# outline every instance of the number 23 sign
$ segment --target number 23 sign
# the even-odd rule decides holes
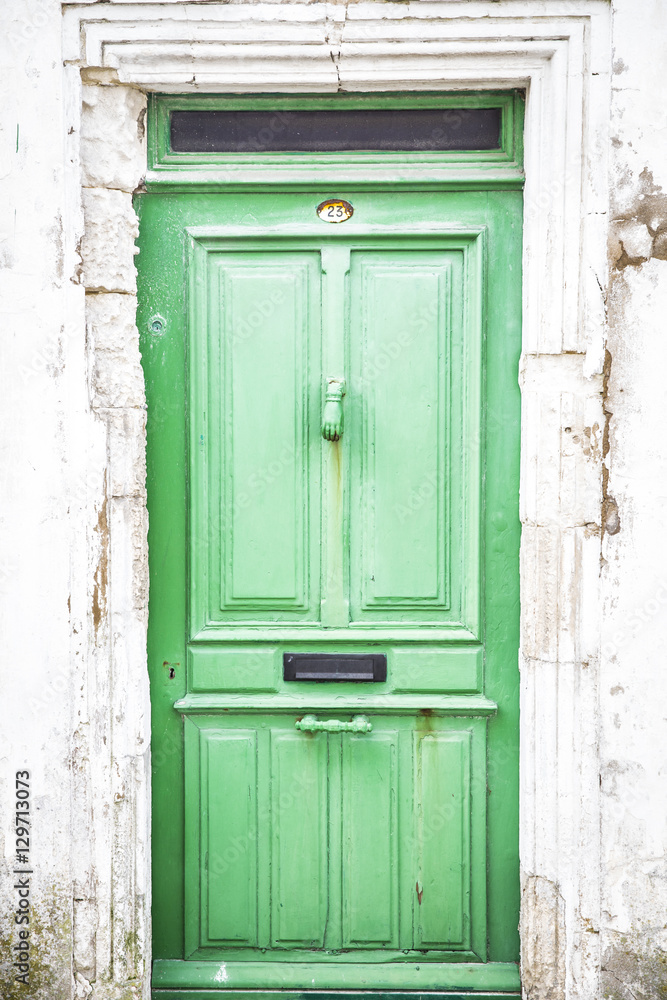
[[[330,223],[341,223],[347,221],[352,215],[354,210],[351,204],[345,200],[337,199],[330,199],[319,204],[316,210],[319,218],[323,221]]]

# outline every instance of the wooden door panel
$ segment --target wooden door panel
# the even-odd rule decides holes
[[[200,868],[202,875],[201,913],[205,939],[210,943],[257,946],[257,766],[257,734],[255,730],[205,731],[201,744],[202,790],[202,818]]]
[[[449,719],[421,713],[394,717],[369,714],[373,729],[369,734],[297,732],[293,715],[205,717],[188,722],[190,749],[187,776],[189,828],[186,844],[186,892],[191,922],[188,935],[194,952],[223,947],[232,957],[237,949],[249,949],[261,961],[282,961],[327,946],[331,955],[346,951],[403,958],[410,952],[460,953],[480,959],[485,951],[485,719]]]
[[[270,826],[272,842],[271,893],[272,929],[272,946],[322,948],[324,943],[329,882],[327,841],[328,783],[326,734],[303,734],[296,732],[271,731],[271,788],[262,788],[262,794],[271,796]]]
[[[313,252],[285,253],[194,253],[195,290],[208,286],[208,308],[200,312],[193,304],[191,350],[192,531],[191,547],[193,619],[203,625],[215,622],[318,620],[319,608],[319,508],[320,288],[319,254]]]
[[[398,948],[398,922],[399,892],[397,884],[399,842],[398,835],[398,731],[361,735],[342,738],[342,855],[343,947],[369,947]]]
[[[448,494],[452,484],[448,468],[450,343],[452,318],[450,254],[388,250],[382,253],[357,251],[351,255],[351,345],[353,406],[351,483],[353,494],[351,528],[352,617],[362,621],[368,612],[384,612],[385,617],[421,621],[423,609],[449,610]]]
[[[415,841],[418,847],[417,905],[413,908],[415,946],[419,948],[470,947],[471,861],[471,733],[426,732],[415,734]]]

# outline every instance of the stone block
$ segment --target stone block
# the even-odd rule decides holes
[[[136,292],[136,269],[134,265],[135,240],[138,235],[138,222],[133,209],[131,195],[122,191],[97,188],[87,188],[82,191],[84,214],[84,235],[81,246],[83,285],[91,291],[126,292]]]
[[[107,424],[109,461],[109,493],[112,498],[131,497],[145,497],[146,459],[145,451],[146,447],[146,411],[140,408],[115,408],[100,412]]]
[[[96,86],[84,85],[81,126],[81,156],[83,179],[83,186],[87,188],[112,188],[131,193],[138,185],[146,171],[146,147],[145,136],[146,96],[136,89],[119,86]]]
[[[600,523],[601,470],[604,424],[600,376],[586,378],[583,373],[584,355],[527,356],[523,357],[521,374],[523,415],[522,430],[525,457],[522,471],[521,514],[523,522],[540,525],[553,524],[566,528]]]
[[[143,371],[141,367],[138,334],[135,323],[136,301],[134,296],[115,294],[96,294],[87,296],[87,322],[91,363],[91,401],[94,408],[125,407],[145,407]]]

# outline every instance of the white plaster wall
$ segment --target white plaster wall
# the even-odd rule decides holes
[[[86,424],[86,376],[82,298],[70,281],[71,261],[66,259],[63,229],[66,195],[66,155],[63,122],[63,78],[60,54],[60,11],[58,3],[26,0],[20,4],[0,4],[1,72],[0,223],[0,370],[2,374],[0,433],[1,506],[0,511],[0,633],[2,637],[0,755],[1,961],[7,964],[14,938],[13,912],[17,902],[12,871],[15,849],[12,808],[15,770],[28,768],[32,771],[33,833],[31,857],[34,912],[42,926],[33,930],[44,947],[33,959],[44,996],[69,996],[72,953],[72,856],[70,847],[71,741],[73,687],[85,680],[85,650],[71,633],[68,601],[72,600],[72,616],[80,621],[87,612],[71,585],[87,559],[85,539],[77,539],[72,530],[77,517],[85,532],[87,496],[75,484],[84,473],[88,436]],[[2,969],[0,994],[8,998],[21,995],[11,985],[11,971]]]
[[[667,66],[667,8],[662,0],[613,0],[614,89],[612,123],[610,271],[607,398],[608,426],[607,532],[603,543],[602,582],[604,594],[600,688],[603,883],[601,937],[605,991],[616,1000],[667,995],[667,592],[667,435],[663,432],[667,362],[667,104],[664,97]]]
[[[136,88],[112,86],[113,74],[91,75],[82,89],[78,66],[63,67],[60,9],[55,0],[0,4],[0,182],[1,371],[0,618],[3,722],[0,731],[0,990],[3,1000],[146,997],[148,864],[147,767],[148,712],[143,645],[146,607],[143,454],[144,404],[134,323],[131,192],[144,168],[143,95]],[[536,467],[552,455],[563,494],[548,496],[531,523],[531,496],[524,496],[527,536],[536,533],[530,587],[542,588],[559,573],[572,587],[590,562],[591,542],[604,520],[601,567],[602,602],[589,590],[571,620],[557,624],[569,652],[526,643],[525,677],[535,672],[535,687],[572,717],[571,759],[556,733],[540,732],[528,777],[537,811],[536,871],[526,882],[524,954],[528,995],[534,1000],[661,997],[667,992],[666,748],[667,542],[663,513],[667,500],[667,445],[663,432],[663,375],[667,356],[667,120],[663,88],[667,60],[667,8],[662,0],[613,0],[615,90],[612,117],[611,205],[608,361],[603,388],[592,357],[584,384],[576,355],[526,360],[524,390],[527,408],[539,388],[549,434],[561,421],[587,437],[586,463],[594,472],[601,387],[608,419],[604,497],[597,507],[595,481],[581,489],[570,479],[575,445],[547,437],[532,444]],[[32,858],[35,950],[31,992],[13,987],[7,946],[14,906],[11,796],[14,772],[30,767],[35,808]],[[587,897],[575,879],[561,883],[548,838],[557,795],[561,818],[571,812],[580,826],[559,831],[561,853],[576,852]],[[599,695],[592,657],[600,637],[599,722],[589,723]],[[601,821],[597,843],[597,805],[591,798],[600,753]],[[601,856],[601,899],[584,869]],[[550,5],[537,1],[513,6],[543,14]],[[551,378],[560,387],[551,405],[544,393]],[[606,283],[592,263],[590,281]],[[598,731],[600,745],[580,745]],[[585,248],[596,261],[600,246]],[[128,142],[127,122],[137,122]],[[596,983],[601,953],[602,984]]]
[[[145,662],[146,574],[144,458],[145,405],[136,331],[133,254],[136,225],[130,194],[144,168],[143,120],[146,96],[129,88],[116,88],[111,112],[102,87],[81,88],[79,69],[63,67],[61,6],[54,0],[24,0],[19,4],[0,4],[0,64],[2,76],[0,171],[3,189],[0,205],[1,370],[0,631],[3,642],[0,753],[0,996],[66,1000],[72,997],[123,1000],[148,996],[146,942],[149,938],[148,695]],[[12,794],[15,771],[26,768],[32,773],[31,986],[16,984],[11,947],[16,944]],[[136,128],[119,143],[113,126],[134,116]]]

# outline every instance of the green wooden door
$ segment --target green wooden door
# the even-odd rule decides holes
[[[355,205],[352,220],[329,227],[314,212],[330,191],[154,192],[140,198],[140,324],[147,381],[151,575],[150,648],[153,717],[154,989],[161,998],[247,990],[516,991],[518,987],[518,673],[518,358],[520,346],[520,190],[399,191],[378,189],[335,191]],[[387,680],[284,680],[285,653],[385,655]],[[335,442],[321,435],[328,381],[344,382],[342,436]]]

